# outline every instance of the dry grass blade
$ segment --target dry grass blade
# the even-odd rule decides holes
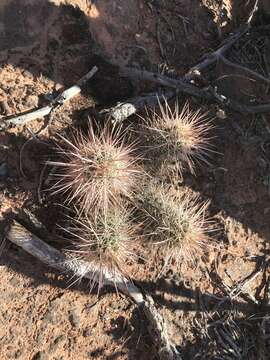
[[[198,198],[186,192],[181,194],[175,193],[170,190],[153,183],[149,186],[145,187],[141,196],[141,202],[148,224],[147,229],[148,235],[151,239],[160,249],[164,251],[164,262],[165,260],[164,270],[173,263],[178,267],[182,265],[194,264],[198,258],[202,255],[209,244],[208,227],[210,221],[206,219],[205,214],[208,206],[208,202],[203,203],[199,202]]]
[[[217,356],[223,359],[251,359],[255,358],[254,356],[258,355],[256,342],[257,334],[256,324],[250,322],[249,319],[240,318],[236,318],[232,313],[227,320],[223,321],[217,321],[214,323],[209,325],[209,334],[210,342],[212,342],[212,351],[214,350]]]
[[[65,195],[68,204],[77,201],[82,211],[87,213],[91,210],[107,210],[110,204],[119,203],[122,197],[130,198],[133,194],[137,178],[141,173],[137,164],[138,158],[134,154],[135,148],[135,144],[126,145],[125,140],[126,132],[122,133],[120,128],[111,128],[107,126],[103,129],[98,129],[96,134],[92,123],[89,123],[89,129],[86,136],[81,132],[74,133],[70,140],[61,136],[64,144],[58,151],[63,160],[55,161],[50,161],[49,164],[55,166],[60,170],[55,175],[57,182],[52,186],[53,194],[61,193]]]
[[[196,163],[203,163],[209,165],[208,158],[211,148],[209,132],[213,127],[207,117],[207,113],[203,113],[199,110],[195,111],[190,110],[189,103],[185,104],[181,111],[177,102],[173,110],[166,100],[164,105],[159,102],[160,114],[153,112],[146,121],[146,129],[149,157],[157,158],[160,160],[154,163],[159,167],[160,174],[168,175],[172,172],[182,174],[183,170],[188,169],[193,175],[195,172],[195,167]]]

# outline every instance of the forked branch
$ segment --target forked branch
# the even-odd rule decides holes
[[[248,31],[249,27],[250,26],[245,26],[245,27],[234,34],[226,40],[222,46],[212,53],[206,55],[202,62],[192,67],[187,73],[184,77],[184,80],[190,82],[196,74],[196,76],[201,75],[202,71],[214,64],[219,60],[221,56],[224,56],[227,51]]]
[[[242,113],[252,114],[257,113],[264,113],[270,111],[270,103],[265,104],[251,105],[246,105],[218,93],[216,88],[211,85],[203,88],[199,88],[196,86],[185,82],[184,79],[173,79],[164,75],[158,74],[153,73],[148,71],[129,68],[125,68],[127,69],[121,71],[121,73],[128,77],[132,78],[136,78],[142,81],[151,81],[160,85],[172,88],[179,92],[211,101],[217,102],[220,106],[224,106],[232,110]],[[266,81],[265,78],[260,80]],[[258,73],[257,77],[261,76]],[[242,71],[244,69],[241,67]]]
[[[212,53],[205,57],[203,61],[193,67],[181,78],[171,78],[165,75],[128,67],[121,68],[119,73],[123,76],[141,81],[149,81],[157,84],[161,86],[174,89],[178,92],[180,92],[210,101],[214,101],[221,105],[238,112],[250,114],[269,112],[270,110],[270,103],[254,105],[246,105],[218,93],[216,88],[211,85],[203,88],[200,88],[190,82],[192,79],[202,75],[202,71],[214,64],[216,64],[219,60],[244,72],[250,77],[268,84],[270,83],[270,79],[260,74],[241,65],[233,63],[224,56],[235,43],[238,40],[250,30],[250,23],[257,8],[258,1],[256,0],[253,7],[246,25],[226,40],[222,46]],[[109,110],[113,113],[118,110],[116,107]],[[121,107],[128,104],[129,100],[125,104],[121,104]],[[124,121],[124,116],[120,119]]]

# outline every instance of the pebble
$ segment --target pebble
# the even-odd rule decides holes
[[[28,108],[36,108],[38,105],[38,96],[34,95],[30,95],[28,96],[27,96],[24,102],[24,105]]]
[[[69,320],[72,326],[75,326],[73,327],[78,328],[80,324],[80,317],[78,313],[74,308],[73,311],[72,309],[69,316]]]
[[[1,113],[5,115],[10,115],[12,111],[11,110],[6,100],[0,100],[0,105]]]
[[[50,323],[55,324],[56,322],[56,317],[54,309],[48,308],[43,318],[43,321],[46,323]]]
[[[36,353],[33,358],[33,360],[47,360],[49,359],[47,354],[45,352],[39,351],[41,352]]]
[[[21,282],[22,281],[18,278],[19,277],[15,275],[15,276],[12,277],[9,282],[13,287],[18,288],[20,286]]]
[[[65,336],[63,335],[59,335],[61,336],[56,337],[54,341],[50,344],[49,351],[50,353],[54,353],[57,349],[60,344],[65,340]]]
[[[21,357],[22,353],[22,352],[20,349],[16,351],[14,355],[15,360],[16,359]]]
[[[85,337],[91,336],[92,332],[92,330],[90,327],[85,329],[84,328],[83,335]]]

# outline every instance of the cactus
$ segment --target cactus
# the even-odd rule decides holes
[[[149,185],[145,185],[139,198],[140,207],[143,211],[146,224],[147,224],[145,234],[164,253],[165,267],[169,266],[172,262],[178,266],[182,264],[188,265],[192,263],[196,263],[196,259],[203,255],[209,241],[208,230],[209,220],[206,219],[205,215],[209,202],[200,203],[198,197],[188,192],[176,192],[163,185],[153,182]]]
[[[151,161],[150,166],[151,171],[163,177],[167,175],[176,174],[182,175],[185,169],[189,171],[193,174],[195,173],[195,165],[202,163],[209,165],[208,156],[212,150],[211,147],[209,133],[213,126],[207,118],[207,113],[202,113],[201,110],[191,111],[188,103],[186,103],[180,112],[178,103],[176,103],[173,111],[166,100],[163,104],[159,103],[159,113],[155,112],[149,113],[145,121],[144,127],[146,142],[146,147],[149,159],[156,161]]]
[[[118,207],[113,207],[105,215],[102,211],[98,216],[93,217],[89,215],[82,216],[78,213],[76,218],[71,219],[71,226],[62,229],[69,239],[70,245],[68,249],[72,254],[80,259],[85,260],[92,264],[93,278],[91,282],[93,286],[97,281],[100,289],[102,287],[104,274],[108,271],[111,273],[123,274],[123,276],[128,277],[127,265],[134,262],[137,258],[135,249],[136,249],[137,228],[131,224],[131,219],[133,212],[128,209],[124,210]]]
[[[85,213],[102,210],[106,212],[109,206],[120,202],[124,198],[130,198],[133,194],[137,178],[140,174],[140,170],[137,164],[138,158],[135,154],[135,144],[125,145],[125,139],[126,133],[121,131],[121,129],[111,128],[107,126],[103,129],[98,129],[97,135],[91,122],[86,136],[81,132],[73,133],[71,141],[61,136],[64,145],[58,148],[58,152],[62,159],[58,161],[50,161],[50,164],[55,166],[59,169],[55,176],[57,180],[52,188],[53,194],[61,193],[65,195],[67,203],[70,204],[74,201],[80,206],[81,211]]]

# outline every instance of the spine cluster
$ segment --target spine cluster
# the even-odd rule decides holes
[[[207,165],[210,148],[210,135],[211,125],[206,115],[199,111],[192,111],[187,103],[181,110],[177,103],[172,109],[166,101],[164,105],[160,103],[158,112],[154,112],[145,118],[140,131],[134,131],[138,136],[137,146],[130,141],[128,135],[129,129],[125,130],[111,126],[101,128],[94,123],[89,121],[88,132],[77,131],[67,138],[60,135],[58,146],[58,159],[49,163],[55,167],[55,180],[51,190],[54,195],[60,194],[73,213],[71,224],[64,229],[70,241],[70,249],[73,255],[90,261],[97,270],[96,274],[104,272],[108,269],[112,272],[121,272],[127,277],[129,265],[137,261],[137,249],[141,239],[149,246],[154,247],[163,253],[164,268],[169,266],[193,263],[202,255],[209,242],[207,212],[208,202],[202,202],[190,192],[184,192],[178,189],[173,191],[169,185],[165,185],[164,178],[183,177],[185,171],[194,174],[196,164],[201,163]],[[99,286],[102,287],[102,276],[99,280]],[[140,225],[138,219],[143,218]]]

